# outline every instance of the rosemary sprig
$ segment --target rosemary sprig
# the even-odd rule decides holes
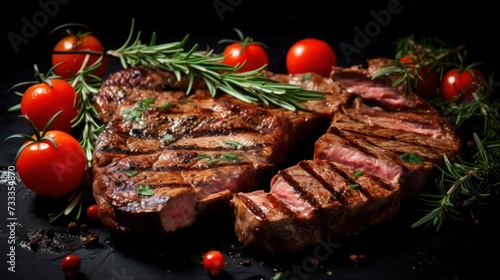
[[[473,94],[473,99],[468,102],[449,102],[437,97],[428,101],[439,110],[440,114],[453,124],[458,129],[466,127],[464,124],[471,124],[475,130],[480,132],[480,135],[486,135],[491,133],[498,134],[493,137],[500,137],[499,133],[500,121],[498,117],[500,113],[500,102],[493,96],[495,88],[495,83],[493,80],[493,75],[490,75],[488,84],[492,86],[488,88],[478,87]]]
[[[500,140],[497,138],[490,141],[482,142],[478,135],[474,133],[474,138],[478,151],[471,162],[461,158],[453,164],[445,155],[444,160],[444,167],[438,167],[443,175],[435,181],[439,191],[438,194],[425,193],[421,195],[422,200],[433,209],[411,226],[415,227],[432,224],[438,232],[447,216],[458,220],[461,213],[461,209],[477,204],[485,203],[486,199],[494,192],[498,193],[500,184],[500,162],[498,159],[500,155]]]
[[[72,85],[79,96],[78,113],[77,117],[72,122],[72,128],[83,126],[79,141],[85,153],[87,160],[87,167],[90,168],[92,163],[94,144],[99,134],[103,129],[105,125],[97,123],[98,114],[93,104],[92,96],[97,94],[98,90],[102,83],[101,78],[91,73],[101,65],[102,57],[93,64],[87,67],[90,56],[91,55],[87,54],[80,70],[74,75],[69,80]]]
[[[91,167],[95,142],[99,134],[105,126],[97,122],[98,114],[93,104],[92,96],[97,93],[102,83],[101,79],[91,73],[101,65],[102,57],[93,64],[89,66],[87,65],[91,54],[87,54],[79,71],[70,78],[68,80],[74,88],[79,97],[79,103],[77,104],[78,114],[71,122],[73,128],[83,127],[79,138],[79,142],[85,153],[87,164],[87,172],[89,172]],[[79,220],[82,212],[83,207],[89,191],[87,182],[84,183],[67,196],[67,204],[62,212],[48,220],[50,223],[54,222],[62,216],[67,216],[76,211],[74,219]]]
[[[275,105],[290,110],[305,109],[301,102],[309,100],[324,100],[324,95],[320,92],[303,89],[300,85],[285,84],[271,79],[262,75],[263,68],[252,71],[236,73],[237,67],[230,66],[222,63],[223,55],[215,54],[212,49],[207,51],[199,52],[197,43],[186,52],[184,48],[189,38],[188,34],[181,41],[162,44],[156,44],[156,34],[154,32],[148,45],[142,44],[140,40],[140,31],[133,41],[134,23],[132,20],[132,27],[128,38],[122,47],[107,51],[107,55],[118,58],[124,68],[140,65],[154,69],[159,69],[171,72],[180,80],[182,75],[187,76],[189,83],[186,94],[190,94],[195,78],[201,78],[206,84],[210,93],[214,98],[218,89],[246,103],[260,102],[265,105]]]
[[[466,49],[464,45],[453,47],[439,40],[426,37],[422,37],[418,41],[412,33],[407,37],[396,40],[396,50],[395,59],[390,63],[382,67],[382,69],[373,75],[373,79],[388,76],[394,77],[393,86],[396,87],[405,84],[407,93],[411,92],[416,88],[418,81],[424,79],[419,75],[426,72],[418,70],[424,70],[428,71],[435,70],[441,78],[447,67],[460,63],[463,59],[461,52]],[[406,63],[399,60],[408,54],[412,59],[411,67]]]

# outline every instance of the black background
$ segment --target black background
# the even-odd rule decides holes
[[[175,41],[190,33],[193,43],[211,43],[210,47],[218,49],[217,40],[230,37],[237,38],[231,28],[238,28],[245,34],[270,45],[280,38],[291,38],[316,37],[326,40],[337,50],[340,64],[349,64],[373,55],[372,50],[380,50],[379,42],[386,44],[395,38],[405,37],[411,33],[438,38],[452,45],[467,44],[471,60],[483,62],[494,65],[498,64],[497,38],[498,16],[489,2],[483,0],[461,3],[455,1],[403,0],[392,0],[361,2],[357,1],[282,1],[244,0],[158,1],[143,0],[126,3],[122,1],[70,0],[41,0],[39,1],[12,1],[9,8],[2,8],[1,26],[2,30],[1,42],[5,64],[1,71],[11,71],[35,63],[42,63],[50,58],[51,40],[56,35],[48,36],[51,30],[65,23],[83,23],[96,30],[107,47],[111,48],[124,43],[131,26],[131,19],[135,18],[136,30],[143,33],[142,39],[147,42],[152,31],[157,32],[160,42]],[[373,14],[388,9],[388,5],[395,5],[401,8],[401,13],[391,15],[386,24],[374,32],[368,45],[361,49],[360,53],[352,56],[353,61],[346,61],[339,48],[342,42],[354,45],[355,27],[363,30],[375,20]],[[292,42],[284,41],[281,46],[272,46],[271,51],[281,63],[275,66],[275,71],[284,71],[282,60],[285,55],[285,50]],[[17,36],[25,38],[22,42],[13,43],[11,38]],[[207,37],[215,41],[204,42]],[[34,29],[27,28],[29,21]],[[386,47],[394,47],[389,43]]]
[[[494,8],[484,0],[462,4],[455,1],[321,1],[317,0],[297,1],[230,0],[190,1],[156,1],[144,0],[129,2],[120,1],[42,0],[10,2],[10,7],[3,7],[0,18],[2,59],[0,78],[0,135],[2,142],[9,134],[27,131],[15,112],[7,113],[6,108],[19,102],[19,96],[5,93],[12,85],[33,79],[33,64],[41,65],[41,70],[49,69],[50,53],[55,35],[48,35],[54,28],[67,23],[82,23],[94,29],[100,37],[106,48],[116,48],[126,41],[133,18],[144,41],[148,41],[153,31],[157,33],[159,43],[179,40],[187,34],[191,35],[190,44],[199,43],[201,48],[209,47],[221,52],[223,46],[216,43],[219,39],[236,38],[233,28],[239,28],[245,34],[268,45],[271,59],[270,70],[277,72],[286,72],[284,61],[287,49],[295,41],[305,37],[315,37],[327,41],[335,49],[340,67],[361,63],[367,58],[394,55],[394,40],[411,34],[438,38],[452,45],[467,44],[469,61],[483,62],[485,71],[493,71],[498,69],[498,15]],[[74,243],[79,237],[62,235],[69,245],[56,252],[43,251],[36,252],[17,246],[17,273],[6,272],[6,243],[5,210],[0,208],[0,279],[65,279],[58,265],[63,255],[71,251],[77,252],[82,258],[82,272],[77,279],[210,279],[200,265],[193,261],[193,256],[213,247],[224,249],[224,253],[233,254],[220,279],[270,279],[278,269],[286,270],[301,263],[310,256],[310,251],[302,255],[284,257],[283,261],[256,254],[243,253],[232,247],[236,243],[231,230],[230,217],[223,216],[217,221],[203,221],[197,226],[163,240],[144,236],[137,239],[113,239],[97,226],[90,229],[100,234],[103,245],[96,249],[83,249]],[[498,219],[485,210],[482,226],[473,227],[470,221],[450,224],[438,233],[425,228],[410,229],[410,225],[422,214],[414,209],[422,205],[410,200],[405,203],[395,220],[341,239],[342,247],[335,252],[325,264],[306,275],[310,279],[476,279],[495,271],[493,265],[498,262]],[[17,234],[21,240],[34,228],[51,229],[40,212],[43,205],[51,202],[36,197],[20,186],[17,193],[18,210],[17,215],[24,222]],[[363,29],[376,21],[372,13],[379,14],[388,9],[388,3],[399,3],[403,11],[392,15],[360,51],[348,57],[342,52],[341,43],[356,46],[356,28]],[[20,142],[13,141],[1,146],[0,167],[4,170],[11,165]],[[346,255],[353,252],[368,253],[369,264],[355,267],[346,260]],[[26,40],[15,46],[9,38],[20,36]],[[119,69],[115,60],[107,71],[111,72]],[[244,260],[252,260],[251,266],[241,265]],[[64,233],[65,225],[60,225],[56,230]],[[6,195],[2,185],[2,206]],[[50,3],[49,13],[42,8]],[[31,23],[36,28],[28,30]]]

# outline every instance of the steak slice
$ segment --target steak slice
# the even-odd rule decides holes
[[[358,95],[365,100],[369,100],[377,104],[387,110],[394,111],[421,109],[428,110],[435,110],[425,100],[414,94],[406,94],[402,87],[397,88],[392,86],[388,79],[372,79],[373,66],[369,69],[361,68],[358,66],[351,66],[353,67],[346,68],[334,67],[331,75],[333,80],[338,83],[343,88],[347,91]],[[376,67],[382,67],[378,63]]]
[[[399,155],[390,150],[387,150],[378,146],[361,135],[340,130],[333,124],[327,133],[322,136],[315,144],[315,158],[347,165],[356,170],[378,177],[385,181],[401,186],[402,197],[405,198],[420,191],[429,181],[433,171],[434,163],[427,161],[420,163],[414,163],[406,161]]]
[[[356,170],[341,164],[336,164],[321,160],[304,160],[293,166],[280,171],[271,181],[271,192],[256,191],[248,193],[237,193],[231,201],[233,212],[236,217],[235,230],[239,240],[246,246],[264,252],[277,255],[286,252],[298,252],[315,244],[326,238],[334,238],[351,231],[359,229],[371,224],[377,224],[393,217],[399,208],[399,186],[392,185],[368,174],[355,175]]]
[[[297,218],[297,213],[292,210],[289,206],[280,199],[276,198],[273,194],[260,190],[247,193],[240,192],[234,195],[231,201],[232,211],[236,218],[234,228],[240,242],[249,248],[263,252],[270,253],[292,252],[299,251],[312,245],[320,241],[322,237],[320,229],[321,225],[319,221],[315,216],[310,219]]]
[[[426,161],[433,162],[438,165],[443,164],[443,154],[453,160],[460,154],[462,149],[460,140],[456,135],[451,133],[451,127],[440,119],[436,119],[445,126],[446,136],[437,138],[431,137],[425,133],[419,133],[420,129],[411,130],[409,126],[397,126],[395,123],[399,117],[394,116],[392,123],[382,116],[379,120],[377,117],[365,117],[356,110],[350,109],[346,109],[335,115],[333,122],[335,126],[342,131],[346,131],[353,134],[357,134],[378,146],[386,150],[392,151],[400,155],[404,154],[415,153],[422,157]],[[440,126],[438,135],[442,135]]]
[[[188,81],[183,77],[179,82],[171,73],[136,67],[113,73],[105,82],[95,98],[96,109],[106,125],[95,144],[92,173],[93,177],[92,187],[104,225],[119,232],[142,231],[170,232],[192,225],[202,215],[206,215],[215,209],[229,206],[229,200],[234,193],[253,191],[270,179],[291,152],[300,142],[319,129],[325,129],[338,107],[349,99],[351,94],[343,91],[331,80],[314,75],[308,79],[285,75],[276,75],[281,81],[308,84],[309,89],[321,88],[325,96],[325,100],[304,102],[305,110],[296,111],[244,103],[228,95],[211,96],[204,83],[197,81],[193,84],[193,91],[187,95]],[[273,73],[265,72],[269,77],[273,77]]]

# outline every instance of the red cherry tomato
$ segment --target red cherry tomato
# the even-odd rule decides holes
[[[81,266],[81,261],[79,257],[77,255],[73,254],[69,254],[62,259],[61,264],[61,268],[64,273],[66,277],[72,277],[78,274],[80,270]]]
[[[98,52],[95,54],[91,54],[89,60],[86,65],[88,67],[100,58],[104,48],[98,38],[88,33],[81,34],[69,34],[62,38],[54,47],[54,51],[63,52],[86,51]],[[87,54],[83,53],[69,53],[65,54],[61,53],[53,53],[52,58],[52,66],[62,63],[54,68],[54,73],[63,78],[67,79],[71,77],[73,73],[77,73],[81,68]],[[92,73],[95,75],[101,77],[105,74],[108,61],[108,57],[104,56],[99,67]]]
[[[244,63],[243,67],[235,72],[245,72],[255,70],[263,66],[268,64],[269,60],[266,50],[260,45],[256,44],[250,44],[243,47],[241,43],[234,43],[227,46],[224,50],[223,54],[224,58],[223,63],[233,66],[240,65]]]
[[[86,214],[88,219],[93,222],[97,222],[100,221],[99,214],[99,209],[97,205],[95,204],[88,206],[86,210]]]
[[[85,153],[79,142],[72,136],[66,132],[54,130],[49,130],[37,131],[29,118],[24,115],[20,115],[30,123],[35,135],[31,136],[22,134],[15,134],[8,137],[3,142],[15,138],[29,139],[20,148],[15,160],[19,177],[26,187],[35,193],[42,196],[49,197],[57,197],[68,193],[78,188],[84,177],[87,164]],[[57,113],[53,118],[57,118]]]
[[[51,117],[60,110],[64,110],[51,124],[50,129],[63,131],[69,133],[72,129],[72,125],[71,121],[78,115],[78,96],[72,85],[62,79],[50,79],[50,81],[42,81],[29,87],[24,93],[21,100],[20,109],[22,115],[27,115],[39,130],[43,129]]]
[[[222,271],[225,265],[225,260],[224,256],[220,251],[216,250],[213,250],[206,252],[203,258],[203,263],[204,267],[212,276],[216,276],[220,271]]]
[[[409,86],[411,87],[413,92],[423,98],[428,99],[432,97],[436,94],[439,84],[439,80],[436,71],[429,66],[424,67],[419,69],[417,74],[414,73],[415,77]],[[400,58],[399,61],[409,68],[416,68],[419,63],[413,55],[407,55]],[[421,78],[416,77],[418,73],[418,75]]]
[[[484,75],[479,71],[473,68],[467,69],[462,70],[458,68],[454,68],[449,70],[444,74],[440,84],[440,93],[443,100],[448,101],[456,100],[460,103],[470,101],[473,97],[473,93],[477,90],[482,88],[483,90],[488,87],[488,83]]]
[[[337,57],[332,47],[322,40],[311,38],[307,38],[298,41],[291,46],[287,53],[286,60],[286,65],[288,73],[292,74],[307,73],[313,72],[328,78],[332,70],[332,67],[336,65],[337,61]]]
[[[235,40],[222,40],[218,43],[231,42],[228,46],[226,46],[222,54],[224,58],[221,62],[234,67],[244,65],[235,72],[245,72],[255,70],[263,67],[267,69],[269,59],[265,45],[259,42],[254,41],[251,37],[245,37],[240,30],[234,29],[237,33],[239,37],[239,41]]]

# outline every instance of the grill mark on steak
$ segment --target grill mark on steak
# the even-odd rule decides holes
[[[298,163],[299,168],[300,167],[305,171],[313,178],[319,182],[323,187],[331,192],[334,196],[341,204],[345,204],[346,200],[343,194],[335,190],[330,183],[326,181],[323,177],[318,174],[310,164],[311,163],[304,161],[302,161]],[[331,166],[336,172],[340,171],[339,174],[342,177],[346,179],[350,183],[354,183],[351,179],[347,177],[347,175],[333,166]]]
[[[283,200],[279,199],[274,195],[270,193],[267,193],[266,196],[270,203],[269,206],[271,208],[275,208],[289,218],[298,222],[299,221],[296,217],[296,213],[290,208],[288,204],[286,204]]]
[[[345,132],[341,132],[338,128],[332,126],[327,133],[318,139],[315,146],[314,158],[341,163],[342,164],[352,166],[357,169],[392,182],[398,182],[406,167],[401,164],[401,160],[393,154],[378,148],[365,141],[357,140],[352,137],[347,138]]]
[[[241,200],[241,201],[244,205],[252,214],[254,216],[259,220],[265,222],[269,221],[267,216],[261,208],[257,206],[257,204],[246,196],[239,194],[241,193],[237,193],[233,196],[237,199]]]
[[[277,176],[281,176],[283,179],[293,190],[296,193],[306,201],[314,208],[313,211],[315,211],[321,207],[316,200],[306,189],[302,187],[300,183],[295,180],[293,176],[292,176],[285,170],[280,170],[277,175]]]
[[[360,151],[370,157],[377,157],[372,151],[362,146],[356,142],[353,142],[347,139],[346,135],[336,127],[332,126],[331,126],[327,132],[335,135],[343,139],[343,143],[356,149]]]
[[[357,184],[355,180],[354,180],[350,177],[342,170],[336,166],[333,162],[326,162],[328,165],[330,167],[337,173],[347,181],[349,185],[355,185]],[[355,189],[357,190],[367,199],[371,198],[371,194],[365,190],[366,189],[362,186],[360,185]],[[382,185],[385,189],[387,187],[383,185]],[[344,201],[343,201],[344,204],[346,202]],[[342,202],[342,200],[338,200],[340,201]],[[391,188],[387,189],[390,190],[390,189]]]
[[[258,248],[264,252],[269,251],[276,247],[289,249],[292,251],[296,251],[319,242],[322,234],[318,229],[320,224],[318,219],[298,219],[295,213],[281,199],[277,199],[273,194],[259,190],[248,193],[239,193],[235,194],[232,200],[233,204],[240,206],[234,208],[241,220],[236,220],[235,225],[235,231],[256,246],[249,249],[253,249]],[[257,217],[246,206],[244,201],[248,201],[249,205],[257,207],[265,214],[266,218],[262,220]]]
[[[437,116],[427,111],[423,113],[408,112],[396,114],[392,112],[383,111],[370,108],[359,101],[355,112],[349,115],[362,119],[366,122],[378,124],[386,127],[424,134],[436,138],[443,138],[444,135],[442,123],[437,122],[438,118]]]
[[[422,135],[418,133],[408,132],[383,127],[373,124],[365,124],[345,119],[336,119],[335,121],[335,126],[341,130],[354,134],[358,134],[367,139],[375,139],[370,142],[388,141],[397,142],[395,146],[399,145],[403,142],[411,146],[421,146],[428,150],[432,153],[438,156],[440,150],[448,150],[434,145],[440,142],[436,141],[429,141],[429,139],[434,139],[426,136],[422,137]]]

